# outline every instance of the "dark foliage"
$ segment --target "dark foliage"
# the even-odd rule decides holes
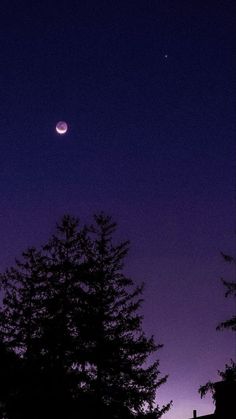
[[[14,389],[6,387],[5,393],[1,389],[0,400],[4,400],[4,407],[7,419],[48,418],[94,418],[101,417],[105,419],[153,419],[158,418],[169,409],[170,405],[159,408],[155,403],[156,391],[161,384],[165,383],[167,377],[160,377],[158,360],[150,364],[149,356],[157,351],[163,345],[156,345],[153,337],[147,338],[142,329],[142,317],[139,313],[142,298],[143,286],[135,287],[132,280],[123,274],[123,263],[128,250],[128,242],[114,244],[113,237],[117,225],[107,216],[101,214],[96,217],[93,225],[80,228],[78,220],[66,215],[57,227],[56,233],[40,251],[32,247],[24,253],[21,261],[16,261],[16,266],[6,271],[1,277],[1,284],[4,291],[3,306],[1,312],[0,331],[7,356],[11,354],[17,362],[17,371]]]
[[[218,370],[218,374],[221,379],[221,380],[229,382],[236,381],[236,364],[232,359],[230,363],[231,364],[226,364],[225,367],[226,368],[222,371]],[[215,387],[213,382],[212,384],[211,380],[204,385],[199,388],[199,392],[201,396],[202,397],[203,397],[209,392],[211,392],[214,402],[215,400]]]
[[[234,314],[231,318],[221,323],[217,326],[217,330],[230,329],[234,331],[236,331],[236,315]],[[236,281],[227,281],[223,279],[221,280],[226,288],[226,292],[225,295],[226,297],[231,296],[235,298],[236,296]],[[236,267],[236,261],[234,257],[226,255],[223,253],[221,253],[225,261],[234,265],[234,270]]]
[[[226,364],[223,371],[218,370],[218,374],[223,381],[236,381],[236,364],[234,360],[231,360],[230,364]],[[236,317],[234,314],[230,319],[223,322],[218,325],[216,329],[219,330],[227,329],[231,329],[232,331],[236,331]],[[199,391],[202,398],[209,392],[213,393],[212,394],[213,399],[215,402],[215,389],[214,384],[210,381],[204,385],[200,386]],[[225,296],[228,297],[230,295],[236,298],[236,282],[228,281],[222,279],[223,284],[226,288]],[[222,251],[221,254],[225,262],[234,264],[236,267],[236,261],[234,257],[224,254]]]
[[[21,363],[19,359],[14,352],[10,351],[2,341],[0,341],[0,417],[4,417],[6,413],[6,408],[14,397],[17,390],[19,384],[19,380],[21,369]]]

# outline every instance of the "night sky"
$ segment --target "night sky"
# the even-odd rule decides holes
[[[165,345],[159,354],[161,372],[170,375],[168,383],[160,388],[158,401],[161,405],[173,398],[174,404],[166,419],[188,419],[196,408],[199,415],[213,412],[211,397],[201,400],[197,391],[200,385],[217,378],[217,372],[234,356],[235,346],[232,331],[216,332],[216,325],[231,316],[234,309],[233,301],[225,299],[220,277],[232,279],[234,272],[223,261],[219,251],[235,255],[235,170],[236,164],[235,73],[235,1],[209,0],[154,0],[16,1],[0,0],[0,123],[1,127],[0,140],[0,267],[2,272],[27,246],[43,244],[53,231],[55,224],[65,212],[80,217],[83,223],[91,220],[92,214],[103,210],[114,217],[119,226],[119,238],[131,240],[131,247],[125,270],[138,283],[145,280],[144,329]],[[64,119],[70,128],[63,137],[55,133],[55,124]]]

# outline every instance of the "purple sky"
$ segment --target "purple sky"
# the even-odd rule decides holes
[[[199,415],[213,412],[211,398],[201,400],[197,392],[199,385],[217,378],[217,371],[235,355],[234,336],[229,332],[215,332],[215,326],[233,313],[234,302],[225,299],[220,277],[232,278],[235,272],[222,261],[220,251],[235,254],[235,86],[235,1],[144,0],[96,1],[14,1],[2,0],[0,14],[1,39],[0,62],[1,137],[0,148],[1,167],[0,184],[1,207],[0,214],[0,267],[2,271],[29,245],[41,245],[54,230],[55,223],[66,212],[80,217],[83,222],[90,220],[93,213],[102,210],[112,215],[119,225],[119,237],[131,240],[131,248],[126,267],[127,272],[138,282],[145,280],[144,328],[149,333],[153,333],[164,346],[159,355],[163,374],[171,374],[167,384],[160,389],[158,400],[160,404],[173,398],[174,406],[165,419],[188,419],[197,408]],[[58,120],[66,120],[69,126],[68,134],[60,137],[54,132]]]

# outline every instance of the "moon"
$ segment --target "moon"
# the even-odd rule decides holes
[[[66,133],[68,129],[68,124],[64,121],[59,121],[56,125],[56,130],[58,134],[62,135]]]

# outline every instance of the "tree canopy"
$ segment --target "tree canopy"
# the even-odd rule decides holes
[[[234,360],[230,360],[230,363],[225,365],[225,370],[218,370],[218,374],[220,378],[224,381],[236,381],[236,363]],[[217,324],[216,330],[230,329],[235,332],[236,330],[236,317],[234,313],[231,318],[222,322],[218,326]],[[226,291],[225,295],[226,297],[231,296],[236,297],[236,281],[229,281],[222,278],[222,284],[226,287]],[[215,387],[213,382],[209,381],[204,385],[200,386],[199,391],[201,397],[205,396],[209,391],[211,392],[214,400],[215,400]],[[224,254],[222,251],[221,254],[225,262],[232,264],[236,266],[236,261],[234,257]]]
[[[16,265],[1,275],[1,284],[4,292],[2,308],[0,314],[0,336],[4,347],[19,360],[21,366],[18,386],[9,399],[3,397],[8,418],[60,418],[65,417],[124,419],[153,419],[161,417],[169,408],[170,404],[160,407],[156,404],[156,393],[159,386],[166,382],[167,376],[160,375],[158,358],[153,363],[149,359],[163,346],[155,343],[153,336],[147,337],[142,328],[142,316],[140,312],[142,301],[143,285],[135,286],[133,280],[124,274],[124,260],[128,252],[129,245],[127,241],[116,244],[114,238],[117,226],[109,216],[102,213],[95,216],[92,225],[81,226],[78,219],[66,214],[57,226],[56,231],[44,246],[39,249],[31,248],[24,252],[21,259],[16,261]]]
[[[229,319],[222,322],[217,326],[217,330],[230,329],[233,331],[236,331],[236,314],[234,313],[232,317]],[[229,281],[222,279],[222,281],[226,289],[225,295],[226,297],[231,296],[235,298],[236,296],[236,281]],[[236,268],[236,260],[234,257],[230,256],[227,255],[222,252],[221,251],[222,256],[226,262],[231,264],[235,266],[233,267]]]

